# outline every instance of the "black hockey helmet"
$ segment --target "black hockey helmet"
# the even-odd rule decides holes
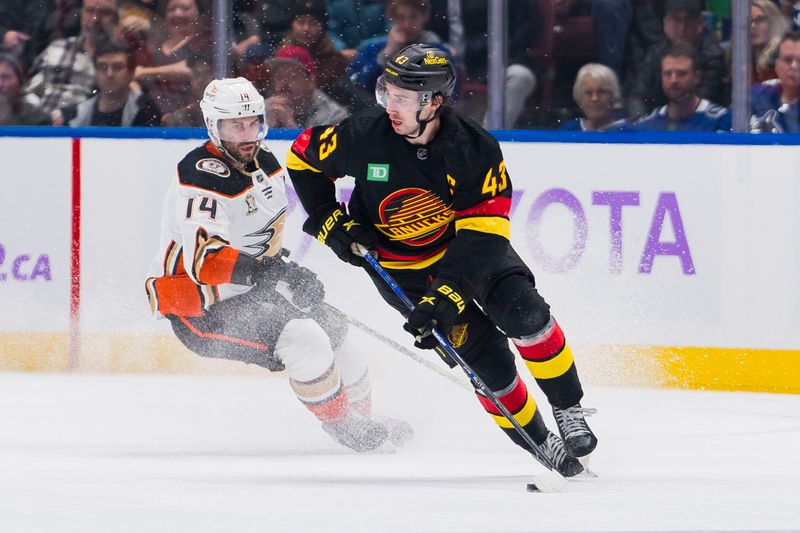
[[[417,91],[429,91],[434,94],[442,94],[446,101],[451,98],[456,83],[456,73],[451,59],[446,52],[439,48],[425,44],[412,44],[405,47],[388,60],[383,75],[385,81],[401,88]]]

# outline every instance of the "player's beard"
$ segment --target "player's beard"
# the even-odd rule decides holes
[[[238,162],[245,165],[253,161],[258,150],[258,142],[244,143],[238,143],[222,141],[223,146],[231,157],[232,157]],[[243,152],[243,147],[252,147],[248,150]]]
[[[693,97],[695,93],[693,89],[683,88],[669,88],[665,91],[668,101],[677,104],[681,103],[687,99]]]

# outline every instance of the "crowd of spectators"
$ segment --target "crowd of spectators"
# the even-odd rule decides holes
[[[730,0],[512,0],[507,3],[507,52],[503,117],[506,127],[595,131],[653,130],[731,131],[730,93],[731,89]],[[0,0],[0,125],[203,127],[197,103],[213,74],[214,43],[208,21],[215,20],[210,0]],[[336,121],[374,104],[374,85],[389,56],[409,43],[428,43],[449,52],[460,75],[454,105],[476,120],[485,122],[488,60],[488,0],[232,0],[231,46],[226,59],[230,74],[248,77],[267,98],[268,119],[272,127],[300,128]],[[793,2],[786,0],[750,0],[752,69],[752,132],[800,132],[800,35]]]

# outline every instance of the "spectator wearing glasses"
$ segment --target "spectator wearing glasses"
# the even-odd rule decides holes
[[[764,82],[753,86],[751,96],[752,113],[751,124],[751,131],[755,133],[782,133],[787,132],[796,133],[800,132],[800,114],[798,110],[798,99],[800,99],[800,32],[788,32],[779,43],[778,56],[775,67],[777,75],[777,79]]]
[[[604,65],[596,63],[585,64],[578,72],[573,89],[573,97],[575,101],[582,110],[583,116],[564,123],[560,129],[570,131],[621,131],[627,129],[628,125],[624,117],[620,116],[621,92],[617,76],[612,69]]]

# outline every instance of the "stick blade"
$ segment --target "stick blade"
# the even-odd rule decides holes
[[[534,476],[532,483],[527,483],[527,488],[528,492],[535,492],[550,493],[563,491],[567,484],[567,480],[560,474],[557,471],[553,470],[545,473]]]

